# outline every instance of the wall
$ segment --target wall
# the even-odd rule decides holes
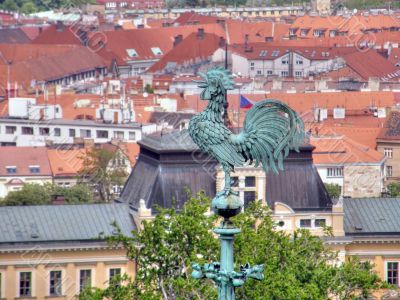
[[[344,167],[344,179],[343,196],[349,196],[354,198],[365,197],[380,197],[383,189],[383,166],[379,165],[350,165]]]
[[[7,196],[8,193],[12,191],[19,190],[22,188],[22,185],[6,185],[7,182],[12,179],[19,179],[25,184],[39,184],[52,183],[52,177],[50,176],[4,176],[0,177],[0,198]]]
[[[391,148],[393,151],[392,157],[387,157],[387,159],[385,163],[385,167],[388,166],[392,166],[392,176],[387,178],[388,182],[386,183],[389,183],[393,181],[397,181],[400,177],[400,143],[395,141],[391,142],[392,141],[379,141],[378,139],[377,144],[377,149],[380,153],[384,154],[384,149],[387,148]]]
[[[68,251],[64,250],[60,251],[39,251],[38,245],[31,249],[20,253],[0,253],[0,273],[2,273],[3,287],[3,293],[2,297],[6,299],[14,299],[19,297],[18,290],[19,272],[24,271],[32,271],[32,296],[38,299],[73,299],[78,292],[79,284],[79,269],[92,269],[92,285],[97,287],[104,288],[107,284],[109,268],[121,268],[122,273],[126,273],[133,277],[135,273],[135,266],[133,262],[127,260],[124,250],[80,250]],[[62,297],[48,297],[49,293],[49,271],[62,270]]]

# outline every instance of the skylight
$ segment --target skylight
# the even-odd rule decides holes
[[[272,56],[275,57],[277,57],[279,54],[279,50],[276,50],[272,52]]]
[[[259,55],[260,57],[264,57],[267,56],[267,50],[261,50]]]
[[[135,49],[131,48],[130,49],[126,49],[126,51],[129,57],[137,57],[138,55],[138,54]]]
[[[158,47],[152,47],[151,50],[153,53],[153,54],[157,56],[158,55],[163,55],[163,54],[160,48]]]

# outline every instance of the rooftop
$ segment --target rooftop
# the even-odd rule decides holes
[[[400,198],[351,198],[347,199],[343,199],[343,207],[345,216],[344,219],[344,229],[347,235],[352,235],[356,236],[365,235],[399,235],[400,229],[400,218],[398,217],[400,213]]]
[[[114,234],[114,229],[111,223],[116,222],[121,229],[123,234],[130,235],[132,230],[137,229],[127,206],[123,204],[82,204],[80,205],[54,205],[32,206],[6,206],[0,207],[0,219],[2,223],[0,233],[0,247],[12,243],[65,242],[91,242],[98,241],[101,234],[108,235]]]

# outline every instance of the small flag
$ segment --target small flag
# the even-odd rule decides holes
[[[253,102],[246,98],[245,96],[241,95],[240,96],[240,108],[251,108],[253,106]]]

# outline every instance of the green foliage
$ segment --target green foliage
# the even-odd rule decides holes
[[[33,13],[39,11],[43,11],[57,9],[67,9],[76,7],[84,4],[91,3],[95,3],[95,0],[6,0],[4,1],[0,1],[1,5],[0,6],[3,9],[11,11],[19,11],[23,13],[28,14]]]
[[[154,92],[154,88],[149,84],[146,84],[145,88],[145,92],[151,94],[155,93]]]
[[[36,5],[32,2],[25,2],[21,7],[21,12],[25,14],[29,14],[34,13],[38,10],[37,9]]]
[[[15,0],[5,0],[2,4],[2,6],[1,4],[2,9],[10,11],[16,11],[18,10],[18,6],[17,5],[14,1]]]
[[[241,300],[252,299],[256,300],[271,299],[300,299],[327,300],[329,295],[336,296],[343,300],[349,300],[359,296],[367,296],[371,290],[380,287],[378,276],[372,272],[372,266],[368,263],[363,263],[354,258],[341,265],[335,264],[338,254],[327,249],[321,239],[312,235],[306,230],[300,230],[290,235],[276,229],[268,208],[258,203],[252,203],[245,212],[234,218],[234,223],[242,229],[235,239],[236,270],[242,264],[248,262],[252,264],[265,264],[265,280],[261,282],[250,280],[241,288],[236,289],[236,299]],[[212,281],[191,279],[191,263],[196,262],[201,263],[218,260],[219,242],[211,230],[217,224],[215,215],[208,216],[209,199],[200,194],[188,200],[180,214],[170,209],[159,209],[159,213],[152,222],[144,224],[144,229],[131,238],[120,234],[108,238],[110,243],[122,245],[126,248],[128,257],[137,261],[138,271],[134,282],[129,281],[135,299],[147,299],[151,300],[170,299],[178,300],[191,299],[203,300],[216,299],[216,289]],[[117,298],[124,300],[133,298]]]
[[[122,186],[124,183],[128,175],[124,166],[116,165],[112,162],[119,160],[118,152],[104,149],[93,148],[86,151],[85,155],[81,157],[83,161],[83,166],[79,173],[79,181],[86,182],[93,188],[93,192],[97,195],[100,200],[104,202],[108,202],[111,200],[112,188],[115,185]]]
[[[338,199],[340,197],[341,193],[341,186],[337,184],[329,183],[324,183],[325,187],[330,197],[333,198]]]
[[[388,183],[387,189],[390,197],[399,197],[400,195],[400,182],[393,182],[389,184]]]
[[[38,184],[25,184],[21,190],[17,191],[12,191],[1,201],[1,205],[13,206],[28,205],[45,205],[51,203],[52,196],[56,196],[55,195],[64,197],[66,204],[88,203],[93,201],[93,197],[91,192],[89,188],[85,185],[80,184],[67,188],[62,187],[50,184],[46,184],[42,185]]]

